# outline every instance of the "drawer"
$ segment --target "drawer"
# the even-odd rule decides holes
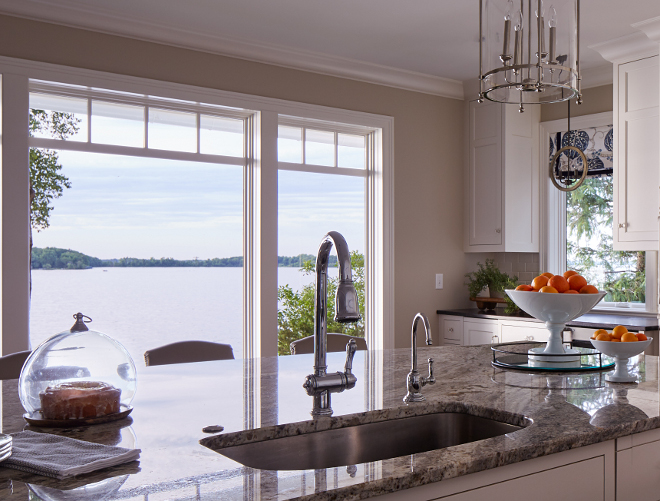
[[[499,326],[497,321],[488,320],[472,319],[469,320],[465,319],[463,324],[464,334],[464,345],[473,345],[490,344],[499,340]]]
[[[439,323],[440,343],[442,344],[463,345],[463,317],[447,315],[439,315]]]
[[[501,328],[501,342],[529,341],[546,342],[548,338],[548,331],[543,324],[540,325],[534,322],[522,322],[513,324],[502,323]]]

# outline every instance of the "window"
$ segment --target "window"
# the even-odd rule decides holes
[[[312,264],[321,239],[327,231],[335,230],[343,235],[352,254],[353,277],[360,300],[362,320],[351,324],[341,324],[334,321],[334,303],[328,302],[328,332],[364,337],[366,316],[364,290],[365,280],[364,265],[366,230],[365,219],[367,179],[374,171],[373,158],[367,158],[367,144],[373,143],[376,131],[372,128],[309,121],[293,120],[289,117],[280,117],[278,131],[278,154],[279,162],[278,185],[278,255],[299,257],[278,269],[278,351],[280,355],[288,354],[290,342],[313,334],[314,275],[310,267],[305,271],[301,270],[305,260]],[[337,274],[336,262],[332,261],[329,272],[331,294]]]
[[[80,204],[76,209],[63,203],[70,191],[56,201],[51,237],[35,239],[35,247],[55,246],[68,250],[65,236],[78,230],[97,246],[87,256],[105,261],[144,257],[127,252],[123,257],[111,235],[119,228],[108,229],[108,221],[131,226],[142,209],[170,221],[169,225],[194,229],[206,206],[219,223],[234,227],[233,250],[216,254],[166,252],[162,256],[150,249],[148,261],[171,257],[177,261],[241,258],[242,263],[240,284],[235,288],[220,284],[235,296],[241,296],[243,349],[234,354],[249,358],[277,353],[277,305],[278,207],[282,207],[282,226],[287,227],[286,213],[301,200],[286,197],[297,186],[316,186],[316,195],[332,192],[331,201],[342,199],[348,209],[333,220],[349,226],[342,227],[350,246],[365,253],[365,336],[373,349],[393,347],[392,269],[392,118],[121,76],[110,76],[87,70],[58,69],[49,64],[3,61],[3,121],[18,125],[3,134],[3,164],[22,162],[28,148],[56,153],[81,198],[69,196],[67,204]],[[3,169],[2,185],[13,186],[9,203],[24,210],[3,211],[3,230],[2,255],[13,263],[12,270],[3,269],[3,287],[16,293],[3,298],[3,331],[13,333],[2,342],[6,352],[28,349],[30,287],[25,281],[30,266],[28,172]],[[30,108],[74,117],[78,127],[59,137],[44,129],[27,135]],[[44,336],[67,327],[57,320],[74,312],[48,310],[35,291],[33,308],[54,322]],[[132,312],[113,312],[113,318],[131,316],[142,299],[156,285],[149,279],[147,284],[132,284],[137,293]],[[188,192],[184,198],[165,193],[160,199],[145,191],[161,182]],[[162,242],[167,239],[153,228],[132,228],[137,237]],[[194,335],[185,320],[196,312],[179,315],[177,326],[189,336]],[[102,326],[103,315],[94,319],[97,328],[115,336],[115,326]],[[108,216],[122,206],[130,208],[131,217]],[[227,214],[226,204],[233,203],[232,223],[220,221]],[[80,297],[104,292],[80,286]],[[96,215],[107,226],[102,230],[90,223]],[[75,268],[77,256],[74,252],[64,258]],[[137,312],[134,321],[139,325],[150,321]],[[186,236],[176,238],[179,244],[171,249],[185,248]],[[204,191],[215,189],[210,206]],[[103,197],[102,191],[112,187],[115,195]],[[240,184],[240,192],[231,187],[229,197],[223,189]],[[231,173],[217,182],[219,172]],[[185,206],[182,210],[173,209],[175,202]],[[235,235],[240,225],[240,247]],[[329,229],[318,225],[321,236]]]
[[[657,264],[654,256],[648,256],[649,252],[614,251],[612,247],[613,173],[613,136],[612,117],[611,113],[572,119],[571,135],[566,132],[566,119],[542,124],[543,136],[548,146],[547,159],[541,163],[544,172],[558,149],[569,144],[579,147],[587,157],[589,169],[587,177],[581,186],[575,190],[563,193],[554,188],[548,177],[546,213],[546,269],[551,270],[574,269],[607,294],[597,308],[614,310],[621,309],[641,311],[653,311],[655,293],[653,285]],[[564,171],[568,158],[564,156],[557,161],[553,168],[558,172]]]

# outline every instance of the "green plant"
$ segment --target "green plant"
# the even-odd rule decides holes
[[[507,274],[499,270],[493,259],[486,259],[485,264],[477,263],[478,269],[471,273],[467,273],[465,276],[468,281],[467,284],[470,297],[476,297],[484,287],[488,286],[491,294],[504,291],[512,281],[515,287],[518,277],[511,277]]]
[[[312,335],[314,331],[314,313],[315,283],[310,283],[297,292],[288,285],[278,287],[278,300],[280,305],[278,313],[278,355],[290,355],[290,343],[298,339]],[[328,295],[327,310],[327,332],[340,333],[358,337],[364,337],[365,295],[364,256],[356,251],[351,251],[351,264],[353,280],[358,296],[358,300],[361,319],[354,323],[339,323],[334,320],[334,298],[337,287],[337,278],[329,278],[327,290]],[[310,260],[304,262],[300,271],[304,274],[309,275],[315,272],[315,262]]]
[[[506,302],[506,306],[504,312],[509,315],[513,314],[517,314],[520,310],[520,309],[507,294],[504,294],[504,298]],[[517,277],[512,277],[514,278],[509,277],[504,285],[504,289],[515,289],[517,285]]]

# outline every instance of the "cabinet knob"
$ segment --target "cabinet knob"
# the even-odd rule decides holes
[[[623,229],[627,228],[628,224],[629,223],[619,223],[618,227]]]
[[[455,330],[453,328],[449,328],[448,330],[449,332],[453,332]]]
[[[500,230],[499,228],[495,230],[497,234],[501,233],[501,228]]]

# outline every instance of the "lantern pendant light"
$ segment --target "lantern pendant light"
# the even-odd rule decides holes
[[[485,98],[497,102],[518,104],[522,113],[525,104],[540,104],[560,102],[576,97],[577,103],[581,105],[580,46],[580,0],[479,0],[479,26],[480,36],[479,54],[480,64],[480,85],[479,102]],[[545,2],[552,2],[546,10]]]

